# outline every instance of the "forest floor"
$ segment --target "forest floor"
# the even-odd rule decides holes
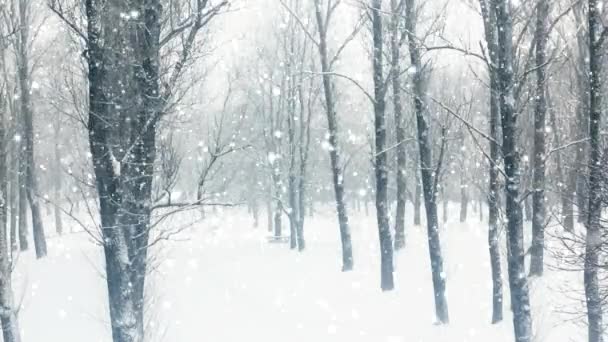
[[[473,211],[467,223],[448,220],[441,230],[446,267],[450,324],[446,326],[434,325],[432,285],[425,228],[411,225],[411,209],[407,217],[407,247],[395,256],[396,290],[385,293],[380,291],[378,234],[373,214],[350,212],[355,256],[354,272],[341,273],[339,234],[335,216],[329,206],[306,221],[307,248],[303,253],[290,251],[287,244],[272,244],[267,241],[268,232],[263,228],[253,229],[251,217],[243,210],[232,209],[218,213],[183,230],[170,241],[163,241],[153,248],[156,260],[148,291],[153,299],[149,310],[151,341],[186,342],[276,341],[463,342],[513,342],[504,250],[503,255],[503,278],[505,282],[505,321],[491,326],[491,285],[486,226]],[[36,262],[31,251],[21,254],[15,274],[16,299],[21,303],[20,318],[24,341],[105,342],[110,340],[101,248],[85,232],[49,237],[49,257]],[[545,276],[530,283],[534,319],[535,341],[567,342],[584,340],[584,328],[569,321],[573,316],[562,313],[563,305],[579,313],[578,292],[571,290],[571,284],[582,283],[580,274],[557,271],[548,266]],[[547,256],[549,264],[553,264],[552,256]],[[455,203],[453,213],[458,214]]]

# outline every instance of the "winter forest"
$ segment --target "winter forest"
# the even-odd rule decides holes
[[[0,0],[0,325],[4,342],[65,341],[160,342],[237,341],[608,342],[608,215],[608,128],[605,77],[608,73],[608,15],[601,0]]]

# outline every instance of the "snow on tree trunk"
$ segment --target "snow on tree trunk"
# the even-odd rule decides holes
[[[525,254],[523,236],[523,219],[520,194],[521,177],[520,158],[517,146],[517,126],[515,108],[513,66],[512,31],[512,19],[510,11],[510,0],[496,0],[495,4],[496,8],[496,20],[498,35],[498,76],[500,87],[500,103],[503,138],[503,143],[502,147],[506,177],[505,195],[506,201],[508,267],[509,281],[511,297],[511,307],[513,312],[514,334],[516,342],[530,342],[532,338],[532,323],[528,285],[525,269]]]
[[[19,158],[18,165],[19,163],[18,186],[18,223],[19,247],[20,251],[24,251],[28,250],[29,246],[28,241],[28,227],[27,212],[28,206],[27,201],[25,175],[25,162],[23,158]]]
[[[603,296],[600,292],[600,286],[598,274],[599,254],[603,242],[601,222],[602,210],[602,191],[601,144],[600,135],[602,112],[602,58],[603,50],[600,35],[602,27],[599,4],[598,0],[589,0],[588,4],[589,52],[589,83],[590,87],[589,116],[589,160],[588,217],[586,225],[587,232],[584,265],[584,283],[587,309],[588,337],[588,342],[602,342],[604,333],[602,303]]]
[[[436,319],[443,324],[447,324],[449,319],[447,299],[445,294],[446,288],[446,277],[443,267],[443,259],[439,231],[439,221],[437,213],[436,183],[432,161],[431,131],[427,119],[428,111],[425,96],[424,72],[422,65],[419,42],[416,36],[417,13],[415,0],[405,0],[405,7],[406,32],[409,46],[410,60],[413,70],[414,107],[416,116],[420,162],[420,168],[426,213],[428,241],[434,292]]]
[[[549,4],[547,0],[540,0],[537,4],[537,9],[535,38],[536,44],[535,50],[536,68],[536,99],[534,113],[534,157],[532,205],[533,209],[532,227],[533,233],[531,250],[530,275],[535,276],[541,276],[543,273],[544,255],[544,232],[546,217],[545,194],[545,175],[546,153],[545,140],[547,103],[546,96],[546,64],[547,23],[549,12]]]
[[[382,11],[382,0],[372,0],[370,6],[372,22],[373,48],[372,56],[373,60],[374,106],[375,152],[376,200],[376,210],[380,244],[381,258],[381,287],[384,292],[394,288],[393,269],[393,246],[390,228],[388,210],[388,154],[386,151],[386,124],[385,111],[386,103],[385,98],[386,88],[384,84],[383,61],[383,27],[381,9]]]
[[[403,110],[401,100],[401,71],[400,64],[401,60],[400,47],[400,37],[399,24],[401,21],[401,13],[399,13],[400,7],[397,0],[391,0],[390,4],[392,15],[390,43],[391,43],[391,72],[392,94],[395,125],[396,125],[397,163],[396,179],[397,189],[397,198],[395,220],[395,235],[394,246],[395,250],[399,250],[405,247],[405,220],[406,198],[406,154],[405,141],[406,135],[405,122],[403,116]]]
[[[415,165],[416,165],[414,170],[415,178],[415,188],[413,204],[414,206],[414,225],[419,226],[421,225],[421,207],[422,187],[420,177],[419,157],[416,157]]]
[[[0,92],[0,320],[4,342],[18,342],[21,340],[17,317],[17,309],[14,305],[14,297],[12,287],[12,278],[11,251],[9,244],[7,231],[8,215],[8,185],[9,177],[8,172],[7,157],[9,152],[8,141],[8,134],[6,124],[7,120],[4,110],[4,100]],[[2,31],[0,31],[0,49],[3,49],[3,45]],[[1,58],[0,63],[3,63],[4,58]],[[1,55],[5,51],[0,51]]]
[[[460,199],[461,197],[460,204],[460,221],[461,223],[466,222],[468,213],[469,200],[466,181],[463,174],[462,176],[461,174],[460,195]]]
[[[333,89],[327,43],[327,27],[328,23],[324,19],[322,7],[320,0],[315,0],[315,14],[319,36],[319,52],[321,63],[324,96],[325,100],[325,107],[328,124],[328,138],[332,177],[339,223],[342,248],[342,271],[349,271],[353,269],[353,257],[351,236],[345,199],[344,180],[340,159],[338,139],[338,124],[333,93]]]
[[[19,0],[19,19],[21,24],[18,35],[18,71],[20,95],[20,107],[23,118],[23,135],[25,149],[22,157],[25,159],[25,187],[27,199],[29,203],[31,212],[34,243],[35,250],[37,258],[42,258],[46,256],[47,252],[46,239],[42,220],[38,189],[38,181],[36,175],[36,170],[34,156],[34,136],[33,117],[31,99],[31,74],[29,56],[30,43],[29,38],[29,30],[30,24],[28,20],[30,14],[31,6],[27,0]]]
[[[490,83],[489,101],[490,107],[490,112],[489,125],[490,137],[496,142],[490,142],[490,156],[488,194],[488,242],[490,258],[492,283],[492,323],[495,324],[501,322],[503,318],[503,288],[501,264],[501,258],[499,242],[498,223],[499,207],[498,203],[499,189],[498,175],[499,155],[499,147],[498,143],[500,139],[498,131],[499,127],[500,111],[500,100],[499,96],[500,92],[498,76],[496,68],[488,68]],[[482,16],[484,23],[485,40],[487,45],[491,63],[494,66],[498,65],[498,48],[496,18],[496,14],[491,1],[484,0],[480,0]]]

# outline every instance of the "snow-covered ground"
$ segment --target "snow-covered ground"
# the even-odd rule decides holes
[[[355,270],[347,273],[340,272],[340,249],[336,218],[328,205],[306,223],[307,250],[303,253],[291,252],[286,244],[268,244],[266,228],[253,229],[251,218],[241,209],[226,210],[197,223],[175,236],[173,241],[164,241],[154,249],[157,265],[148,285],[149,292],[154,299],[148,316],[155,341],[184,342],[215,341],[283,341],[492,342],[513,341],[505,266],[503,270],[505,282],[505,321],[491,326],[491,286],[486,227],[473,212],[466,225],[451,220],[441,228],[448,280],[448,298],[451,323],[446,326],[434,325],[432,286],[425,229],[411,225],[411,209],[407,217],[407,247],[396,256],[396,291],[382,293],[379,287],[379,246],[375,216],[350,211],[355,257]],[[24,341],[36,342],[41,341],[81,342],[110,341],[101,249],[84,232],[49,238],[49,257],[36,262],[30,252],[21,255],[15,274],[15,290],[22,305],[20,317]],[[531,286],[536,341],[566,342],[583,340],[584,329],[564,321],[570,316],[559,313],[559,304],[564,305],[567,296],[561,290],[566,279],[577,281],[581,275],[548,270],[542,279],[534,279]],[[188,220],[183,217],[170,221]]]

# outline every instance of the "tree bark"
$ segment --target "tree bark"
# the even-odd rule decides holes
[[[405,0],[405,7],[406,32],[408,40],[411,64],[415,71],[413,76],[414,104],[417,126],[420,160],[420,166],[426,213],[428,240],[434,291],[436,317],[439,323],[447,324],[449,319],[447,299],[445,295],[446,285],[446,278],[443,268],[443,259],[440,240],[436,198],[436,178],[433,174],[432,157],[432,149],[430,131],[426,116],[428,115],[425,98],[424,72],[422,65],[419,43],[416,36],[416,26],[417,22],[415,0]]]
[[[544,254],[544,230],[546,221],[545,190],[546,147],[545,139],[547,103],[546,96],[546,65],[547,22],[549,13],[549,2],[546,0],[539,0],[536,6],[537,13],[535,38],[536,44],[535,50],[536,56],[536,100],[534,114],[534,158],[533,181],[533,191],[532,195],[533,207],[532,227],[533,233],[531,249],[530,276],[540,276],[543,274]]]
[[[490,149],[489,182],[488,195],[488,244],[490,257],[492,285],[492,323],[495,324],[503,321],[503,288],[498,228],[498,223],[499,207],[498,203],[499,183],[498,184],[499,147],[498,142],[501,140],[498,132],[500,115],[500,86],[496,68],[498,65],[498,48],[496,18],[496,14],[492,0],[480,0],[481,9],[484,26],[485,38],[489,54],[492,67],[488,68],[490,83],[490,111],[489,126],[490,136],[496,143],[490,142]]]
[[[7,121],[5,115],[2,94],[0,94],[0,320],[4,342],[20,342],[20,333],[17,316],[17,310],[14,306],[14,297],[12,287],[11,249],[9,248],[9,244],[7,231],[8,205],[8,172],[7,157],[9,150],[7,128],[5,124]],[[4,63],[4,57],[0,62]],[[0,47],[3,50],[3,43]],[[1,50],[0,54],[4,54]],[[0,36],[0,43],[2,43]]]
[[[503,142],[502,148],[506,175],[507,176],[505,190],[506,200],[508,267],[510,291],[511,295],[511,307],[513,312],[514,334],[516,342],[530,342],[532,338],[532,324],[528,285],[525,273],[525,253],[523,239],[523,217],[520,202],[519,190],[521,181],[520,176],[520,157],[517,148],[517,126],[515,108],[513,69],[512,26],[512,19],[510,11],[510,0],[495,0],[498,38],[498,75],[500,87],[500,109],[502,122]]]
[[[460,221],[461,223],[466,222],[468,213],[469,200],[466,181],[463,175],[461,175],[460,193],[461,197],[460,204]]]
[[[414,226],[421,226],[421,207],[422,187],[420,177],[420,172],[419,161],[417,159],[416,164],[414,171],[415,177],[415,188],[413,204],[414,208]],[[418,159],[418,157],[414,158]]]
[[[381,9],[382,11],[382,0],[372,0],[370,9],[372,21],[373,49],[372,53],[373,59],[374,106],[375,150],[376,202],[377,225],[378,223],[381,257],[381,288],[384,292],[394,289],[393,268],[393,244],[390,229],[388,210],[388,159],[386,149],[386,125],[385,110],[386,104],[385,100],[386,88],[384,84],[383,59],[383,27]]]
[[[28,228],[27,211],[28,207],[26,191],[25,172],[25,162],[23,158],[19,158],[18,165],[19,163],[18,184],[18,227],[19,243],[20,251],[24,251],[28,250],[29,246],[28,241]],[[18,145],[21,146],[21,143]]]
[[[10,241],[11,251],[16,251],[18,248],[18,239],[17,235],[18,227],[18,210],[19,206],[18,202],[19,184],[18,180],[19,166],[18,168],[19,163],[16,151],[16,143],[14,142],[10,144],[9,151],[9,158],[10,160],[8,177],[9,187],[9,195],[10,216],[9,220],[10,234]],[[16,125],[12,125],[14,130]]]
[[[344,179],[341,167],[338,142],[338,125],[333,94],[333,89],[332,80],[330,74],[331,70],[329,60],[327,44],[327,31],[328,23],[323,20],[323,12],[320,0],[315,0],[315,9],[316,19],[319,36],[319,53],[320,57],[325,101],[326,114],[328,123],[329,147],[329,152],[331,164],[332,177],[334,188],[342,248],[342,271],[348,271],[352,270],[354,261],[353,260],[352,244],[344,193]]]
[[[29,203],[31,212],[34,242],[36,257],[39,258],[46,256],[47,252],[46,239],[40,209],[40,202],[38,196],[38,181],[36,177],[36,171],[34,157],[34,138],[33,115],[31,105],[31,94],[29,58],[29,24],[30,6],[29,1],[25,0],[19,0],[19,12],[20,24],[18,44],[19,57],[18,66],[21,112],[23,116],[23,136],[25,147],[23,158],[25,159],[25,187],[27,199]]]
[[[584,270],[584,283],[586,300],[588,325],[588,342],[601,342],[603,338],[603,322],[602,299],[598,275],[599,252],[602,247],[603,241],[601,222],[602,208],[602,191],[601,187],[602,181],[600,133],[602,114],[602,48],[600,38],[600,33],[603,28],[597,0],[588,0],[589,54],[589,82],[590,86],[589,117],[589,153],[589,187],[588,212]]]
[[[60,127],[59,123],[56,123],[54,129],[54,137],[55,141],[54,148],[54,163],[55,179],[53,180],[54,200],[53,209],[54,207],[54,213],[56,233],[60,236],[63,232],[62,213],[60,207],[62,200],[61,196],[62,184],[61,162],[60,143]]]
[[[391,32],[391,79],[393,95],[393,103],[394,117],[396,129],[396,139],[397,147],[396,151],[397,157],[397,170],[396,174],[397,194],[397,198],[395,220],[395,235],[394,248],[396,251],[405,247],[405,219],[406,197],[406,157],[405,138],[406,132],[401,99],[401,73],[400,60],[401,62],[399,24],[401,20],[400,6],[397,0],[390,1],[392,15]]]

